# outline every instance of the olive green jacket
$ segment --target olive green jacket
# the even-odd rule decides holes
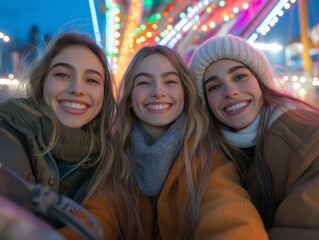
[[[93,168],[87,168],[87,163],[80,166],[75,164],[81,160],[78,153],[82,150],[86,140],[81,138],[80,129],[72,129],[63,127],[63,134],[54,150],[44,156],[40,154],[44,151],[51,129],[50,121],[35,117],[24,109],[14,104],[8,102],[0,103],[0,162],[11,169],[24,179],[32,183],[40,183],[44,185],[49,186],[51,190],[66,195],[66,196],[79,202],[83,199],[85,192],[93,173]],[[22,100],[31,106],[33,106],[29,100]]]

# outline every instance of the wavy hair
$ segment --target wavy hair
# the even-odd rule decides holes
[[[184,209],[186,209],[179,215],[180,223],[185,225],[188,230],[185,236],[192,240],[196,227],[201,199],[209,177],[211,166],[211,159],[206,147],[211,138],[205,138],[208,131],[209,122],[208,115],[203,111],[204,103],[199,94],[192,75],[185,64],[181,56],[173,50],[164,46],[157,45],[142,47],[135,55],[129,65],[125,73],[119,88],[118,97],[118,112],[117,121],[115,125],[115,138],[117,142],[117,146],[120,146],[117,157],[117,165],[112,173],[114,174],[112,186],[116,191],[116,199],[121,199],[126,208],[128,219],[127,223],[129,233],[133,228],[138,229],[140,239],[143,239],[143,235],[141,223],[135,219],[139,219],[138,200],[138,190],[133,181],[132,172],[132,163],[129,137],[134,122],[138,120],[132,108],[131,95],[135,76],[140,65],[144,58],[153,54],[159,54],[167,58],[177,71],[180,77],[184,92],[184,111],[186,114],[186,121],[182,129],[183,133],[182,148],[180,154],[184,160],[187,182],[187,196],[185,196]],[[195,156],[199,156],[201,169],[198,175],[194,174],[193,164]],[[130,197],[128,197],[127,186],[129,188]],[[177,179],[176,187],[180,184]],[[120,185],[117,181],[121,181]]]

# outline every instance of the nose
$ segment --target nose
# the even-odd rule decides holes
[[[239,94],[239,91],[237,87],[235,86],[233,85],[235,84],[229,84],[225,86],[225,96],[228,98],[230,98],[234,96]]]
[[[164,92],[163,86],[160,85],[162,84],[154,84],[152,87],[152,97],[157,98],[159,98],[165,96],[165,90]]]
[[[76,95],[83,95],[85,94],[85,90],[84,85],[80,78],[76,77],[72,79],[70,85],[69,89],[69,93]]]

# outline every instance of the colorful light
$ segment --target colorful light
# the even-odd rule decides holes
[[[101,34],[99,28],[97,17],[97,16],[95,8],[94,0],[89,0],[89,4],[91,15],[92,22],[95,38],[96,41],[99,46],[102,47],[102,43]]]
[[[284,12],[283,9],[289,9],[290,6],[289,1],[290,0],[280,0],[275,6],[272,10],[263,21],[256,29],[256,30],[248,39],[249,42],[253,42],[261,35],[265,36],[278,21],[278,15],[279,17],[283,16]],[[292,0],[291,3],[293,3],[296,1]]]
[[[160,12],[154,12],[145,20],[141,22],[143,14],[143,1],[133,0],[125,2],[125,15],[129,20],[123,24],[123,19],[120,21],[125,29],[120,31],[121,27],[119,24],[119,29],[120,35],[116,35],[120,41],[120,49],[117,56],[119,59],[118,63],[125,71],[125,62],[131,58],[133,52],[136,52],[141,46],[145,45],[160,44],[175,48],[185,55],[189,54],[193,49],[195,45],[210,36],[218,34],[223,34],[243,28],[254,18],[256,9],[261,12],[267,1],[243,0],[231,0],[225,1],[211,0],[191,1],[191,5],[182,0],[170,1],[172,3],[165,5],[162,1]],[[276,13],[271,18],[267,17],[272,21],[265,22],[259,26],[259,30],[252,33],[249,39],[250,42],[254,42],[261,34],[266,35],[277,22],[286,9],[292,4],[285,1]],[[136,4],[142,7],[134,11],[132,10]],[[273,2],[271,6],[276,6],[280,3]],[[113,45],[116,41],[112,40]]]

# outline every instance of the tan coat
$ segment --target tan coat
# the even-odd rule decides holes
[[[273,227],[269,231],[270,238],[276,240],[286,239],[293,240],[318,240],[319,238],[319,128],[303,124],[290,118],[288,114],[284,114],[269,128],[265,147],[268,154],[267,161],[273,175],[275,200],[278,207],[275,213]]]
[[[224,163],[220,160],[216,158],[214,164],[212,173],[200,207],[199,219],[195,235],[195,239],[204,240],[241,240],[254,239],[263,240],[268,238],[261,219],[252,203],[250,201],[249,194],[239,185],[239,178],[232,163]],[[179,157],[174,164],[158,198],[157,205],[157,209],[159,229],[158,239],[170,240],[171,239],[185,239],[186,227],[178,223],[178,218],[179,214],[182,210],[183,202],[186,193],[185,188],[179,188],[177,195],[171,191],[173,184],[178,176],[180,177],[179,181],[186,182],[184,169],[179,166],[183,163],[183,159]],[[101,194],[96,194],[93,198],[89,200],[85,206],[94,216],[103,228],[105,240],[118,239],[117,228],[109,207]],[[142,223],[146,237],[153,240],[151,235],[152,210],[150,197],[142,196],[140,200],[140,206],[142,213]],[[68,239],[78,239],[76,235],[69,229],[64,228],[60,232]],[[197,170],[199,165],[199,159],[196,159],[196,164]]]

